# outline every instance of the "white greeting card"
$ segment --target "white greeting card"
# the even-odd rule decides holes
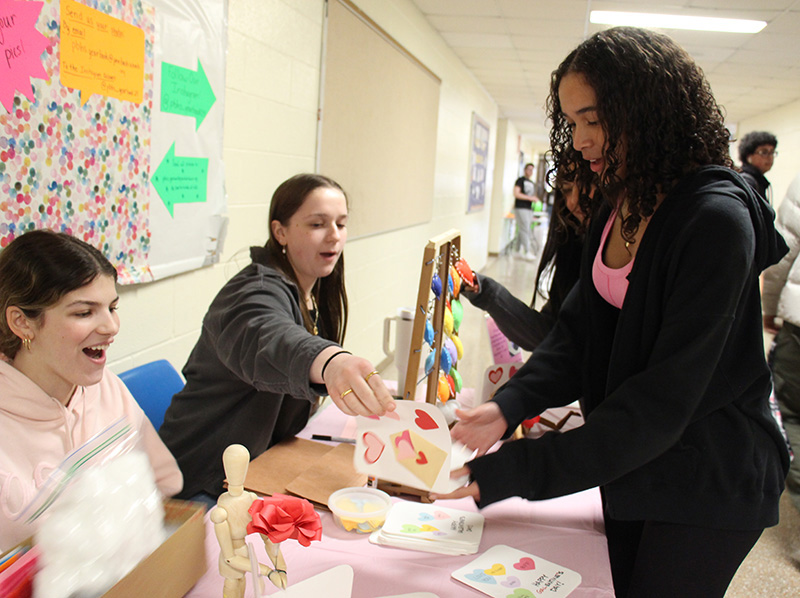
[[[581,577],[578,573],[534,555],[503,545],[496,545],[485,552],[466,566],[451,573],[452,578],[495,598],[532,598],[543,596],[563,598],[568,595],[581,584]]]
[[[357,471],[381,479],[415,488],[442,493],[447,493],[464,484],[465,480],[450,480],[450,473],[454,460],[459,467],[465,461],[465,450],[458,445],[454,450],[444,416],[436,406],[421,401],[396,401],[397,409],[382,416],[357,417],[356,446],[354,456],[354,466]],[[457,458],[451,455],[455,451]]]
[[[498,363],[487,368],[484,373],[482,382],[480,404],[484,403],[490,400],[498,389],[510,379],[523,365],[518,362],[508,362],[504,363]]]

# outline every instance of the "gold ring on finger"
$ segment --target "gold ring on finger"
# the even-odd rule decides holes
[[[348,388],[340,395],[340,399],[344,399],[344,397],[348,394],[353,392],[352,388]]]
[[[368,382],[371,377],[376,374],[378,374],[378,370],[374,370],[368,374],[365,378],[365,382],[366,380]]]

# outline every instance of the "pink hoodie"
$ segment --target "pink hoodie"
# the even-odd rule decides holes
[[[35,532],[37,523],[25,524],[24,517],[17,521],[13,520],[33,498],[50,473],[73,451],[93,436],[124,415],[138,433],[138,447],[148,455],[158,488],[164,496],[172,496],[182,489],[183,479],[176,462],[141,409],[120,379],[107,369],[100,383],[89,387],[78,387],[69,405],[65,407],[56,399],[51,397],[32,381],[4,360],[0,359],[0,552],[9,549]]]

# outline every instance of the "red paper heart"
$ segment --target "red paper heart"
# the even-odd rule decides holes
[[[518,371],[516,367],[514,366],[510,366],[509,375],[509,377],[513,377],[516,372]]]
[[[493,384],[497,384],[503,375],[503,371],[502,366],[496,369],[489,372],[489,379]]]
[[[429,462],[428,461],[424,453],[425,452],[420,451],[418,454],[418,459],[417,457],[416,463],[423,465],[427,464]]]
[[[421,429],[426,430],[438,429],[438,425],[435,421],[428,413],[421,409],[417,409],[414,413],[418,416],[415,420],[415,424]]]
[[[532,558],[527,557],[523,557],[518,562],[513,565],[515,569],[520,570],[535,570],[535,563]]]

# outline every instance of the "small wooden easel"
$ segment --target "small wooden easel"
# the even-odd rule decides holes
[[[445,306],[445,298],[448,292],[448,281],[451,256],[460,254],[460,231],[452,229],[428,241],[424,251],[417,301],[415,307],[415,314],[408,363],[402,397],[406,400],[414,400],[418,382],[416,378],[418,373],[423,345],[425,325],[428,313],[428,307],[432,293],[431,287],[434,272],[438,273],[443,287],[441,299],[435,301],[432,322],[434,333],[433,347],[437,348],[432,370],[427,374],[426,402],[435,404],[437,399],[438,377],[443,346]]]

